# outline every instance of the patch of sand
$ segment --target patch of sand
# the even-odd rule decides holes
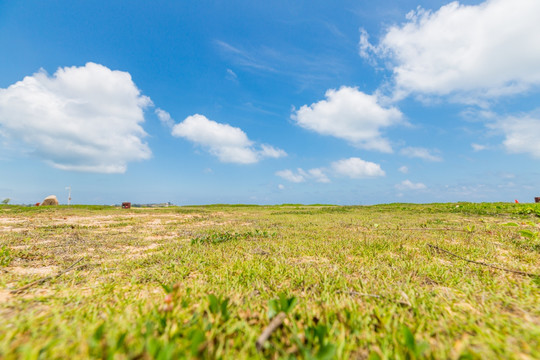
[[[44,267],[10,267],[6,268],[7,271],[18,275],[34,275],[47,276],[53,274],[57,272],[59,268],[56,266],[46,266]]]
[[[12,296],[9,290],[4,290],[0,289],[0,304],[6,303],[11,297]]]

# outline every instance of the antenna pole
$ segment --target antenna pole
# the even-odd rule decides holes
[[[71,199],[71,187],[69,186],[64,189],[68,190],[68,206],[70,205]]]

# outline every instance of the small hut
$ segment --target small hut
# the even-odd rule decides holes
[[[59,204],[58,201],[57,197],[55,195],[51,195],[47,197],[42,201],[41,206],[57,205]]]
[[[122,202],[122,208],[125,209],[130,209],[131,207],[131,202]]]

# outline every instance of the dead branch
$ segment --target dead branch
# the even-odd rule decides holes
[[[17,289],[10,291],[13,295],[14,294],[20,293],[32,287],[33,286],[38,285],[50,280],[57,278],[66,273],[74,269],[76,265],[84,259],[84,257],[82,257],[72,264],[67,268],[57,273],[56,275],[48,276],[30,283],[18,289]]]
[[[339,290],[335,292],[338,293],[343,293],[349,295],[365,297],[379,298],[383,298],[381,295],[364,293],[360,293],[355,291],[347,291]]]
[[[428,244],[427,244],[429,247],[441,252],[445,253],[462,260],[472,263],[489,267],[500,270],[517,274],[525,276],[534,277],[540,277],[540,275],[516,270],[509,269],[490,264],[467,259],[463,257],[446,250],[434,245]]]
[[[263,331],[259,337],[256,342],[256,347],[258,351],[262,350],[264,344],[275,330],[281,326],[287,315],[283,312],[279,312],[270,323]]]

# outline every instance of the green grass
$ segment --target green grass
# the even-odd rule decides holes
[[[540,206],[535,204],[473,203],[446,204],[394,204],[371,206],[298,205],[262,206],[223,205],[124,210],[112,207],[46,207],[0,206],[0,359],[73,359],[102,358],[115,359],[240,358],[367,359],[540,359],[540,278],[519,275],[464,261],[429,248],[429,243],[468,259],[535,274],[540,273]],[[258,352],[254,343],[273,318],[282,311],[288,315],[283,323]],[[17,294],[10,292],[68,267],[82,257],[75,269]]]

